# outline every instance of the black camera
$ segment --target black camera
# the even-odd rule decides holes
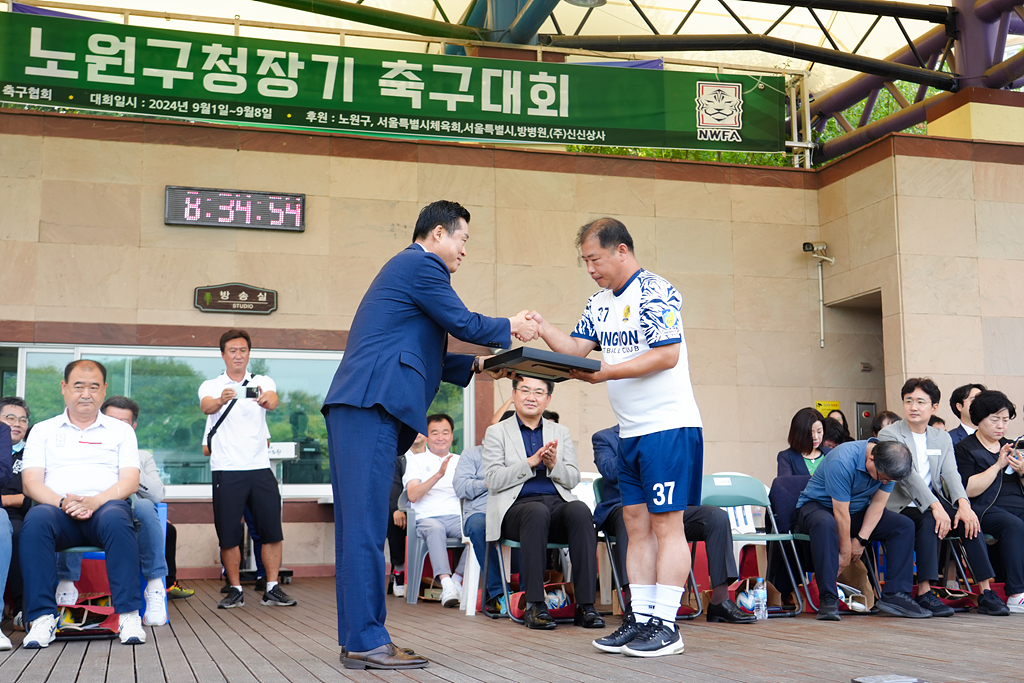
[[[245,386],[245,398],[251,399],[255,399],[259,397],[262,389],[258,386]]]

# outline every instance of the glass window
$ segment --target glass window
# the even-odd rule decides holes
[[[31,411],[33,424],[60,414],[64,411],[65,407],[61,386],[65,366],[75,360],[74,351],[49,352],[30,350],[26,354],[26,377],[24,397]]]
[[[34,422],[58,415],[64,408],[60,387],[64,365],[78,357],[99,361],[107,368],[107,396],[125,395],[141,405],[137,433],[140,448],[152,451],[165,485],[207,485],[212,481],[208,458],[201,453],[206,420],[199,407],[198,388],[203,381],[224,373],[224,364],[217,349],[162,349],[131,347],[74,347],[58,350],[25,348],[25,396],[31,408]],[[330,485],[325,421],[320,410],[342,354],[338,352],[253,351],[248,370],[271,377],[277,384],[280,405],[275,411],[268,412],[267,419],[272,442],[296,442],[296,458],[279,463],[277,474],[284,485]],[[443,383],[428,412],[450,414],[455,422],[454,452],[461,452],[465,446],[466,393],[461,387]],[[301,495],[298,489],[290,489],[291,494]],[[304,490],[324,492],[322,487]]]

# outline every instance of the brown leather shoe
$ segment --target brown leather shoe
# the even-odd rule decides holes
[[[369,651],[361,652],[347,651],[341,659],[344,669],[385,669],[389,670],[402,669],[422,668],[427,666],[428,660],[424,657],[406,654],[391,642]]]

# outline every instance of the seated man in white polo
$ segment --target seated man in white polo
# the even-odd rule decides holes
[[[446,544],[446,538],[461,538],[461,504],[452,484],[459,456],[450,452],[454,437],[454,421],[449,415],[435,414],[427,417],[427,450],[420,454],[407,453],[406,471],[403,480],[411,506],[416,515],[417,534],[426,541],[433,574],[440,580],[442,588],[441,603],[446,607],[458,607],[461,595],[461,580],[465,559],[464,552],[455,571],[451,571]],[[410,586],[407,590],[418,590],[419,586]]]
[[[23,455],[22,483],[25,494],[37,503],[26,515],[20,536],[20,557],[24,580],[25,621],[32,625],[22,644],[27,649],[47,647],[55,638],[58,611],[55,596],[57,577],[55,552],[74,546],[98,546],[106,549],[106,566],[115,610],[119,616],[119,633],[122,644],[144,644],[146,637],[139,611],[142,606],[139,551],[131,507],[125,499],[137,491],[139,484],[139,459],[135,432],[126,423],[102,414],[99,409],[106,395],[106,370],[100,362],[80,360],[67,364],[61,386],[67,410],[60,415],[34,425]]]

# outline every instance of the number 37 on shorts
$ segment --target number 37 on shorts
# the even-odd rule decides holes
[[[673,505],[673,497],[675,486],[675,481],[668,481],[661,483],[656,483],[652,485],[652,490],[653,496],[651,501],[655,506],[669,505]]]

